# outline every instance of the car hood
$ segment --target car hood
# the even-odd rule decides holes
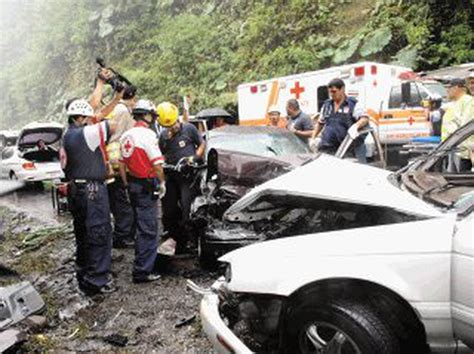
[[[292,171],[267,182],[253,189],[230,207],[224,214],[224,218],[231,221],[235,219],[237,214],[245,211],[244,209],[258,199],[267,195],[300,196],[356,204],[391,208],[404,213],[426,217],[437,217],[443,213],[431,205],[419,199],[408,192],[400,189],[389,182],[388,177],[390,172],[370,166],[342,160],[322,153],[316,160],[297,168]]]
[[[64,128],[61,124],[53,122],[43,123],[39,123],[35,122],[29,124],[24,127],[20,133],[18,140],[18,147],[22,149],[36,146],[39,140],[43,140],[47,146],[56,143],[61,139]]]
[[[417,257],[439,253],[450,254],[452,247],[452,237],[457,216],[453,213],[448,213],[442,217],[410,222],[313,234],[289,237],[258,243],[235,250],[223,256],[218,260],[231,264],[232,279],[229,285],[231,290],[242,292],[277,293],[284,295],[291,293],[292,286],[288,282],[309,282],[330,277],[350,277],[380,275],[379,269],[361,268],[370,259],[375,259],[382,266],[390,265],[392,257]]]

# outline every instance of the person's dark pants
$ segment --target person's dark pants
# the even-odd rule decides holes
[[[80,287],[87,290],[97,290],[103,286],[108,282],[108,275],[110,270],[112,245],[111,225],[109,205],[107,189],[103,182],[89,182],[85,183],[71,183],[68,195],[70,208],[72,214],[74,219],[73,223],[76,240],[76,257],[77,277]]]
[[[180,174],[175,172],[171,172],[166,175],[166,193],[162,200],[163,214],[162,219],[164,228],[176,241],[178,247],[184,247],[189,237],[189,233],[187,229],[189,218],[191,205],[193,198],[193,194],[191,186],[191,181]]]
[[[129,180],[130,196],[133,211],[135,216],[135,220],[137,228],[137,233],[135,243],[135,259],[133,273],[133,279],[142,279],[152,272],[155,262],[157,254],[158,239],[157,198],[153,194],[151,187],[146,180],[139,180],[133,179]]]
[[[134,215],[132,207],[128,201],[125,188],[120,178],[115,178],[114,182],[107,185],[109,197],[110,207],[114,220],[113,241],[114,245],[118,245],[126,243],[131,243],[134,241],[136,229],[134,221]]]

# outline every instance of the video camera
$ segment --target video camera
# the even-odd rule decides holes
[[[99,68],[98,69],[98,77],[100,74],[100,69],[107,69],[111,72],[113,73],[112,77],[106,80],[106,83],[110,85],[114,91],[118,91],[118,92],[122,91],[125,87],[130,86],[133,84],[125,77],[112,68],[106,66],[105,61],[103,58],[99,57],[96,58],[96,63],[101,67]]]

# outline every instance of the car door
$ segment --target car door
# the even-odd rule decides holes
[[[474,217],[473,206],[471,206],[469,215],[462,215],[457,225],[453,240],[452,275],[452,294],[451,309],[453,321],[453,328],[455,337],[461,340],[472,349],[474,350]]]

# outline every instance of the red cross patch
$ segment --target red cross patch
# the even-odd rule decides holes
[[[126,138],[122,144],[121,145],[121,152],[123,157],[126,158],[130,158],[133,153],[135,149],[135,145],[133,139],[130,137],[126,137]]]

